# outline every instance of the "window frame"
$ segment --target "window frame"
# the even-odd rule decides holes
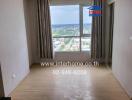
[[[87,5],[82,4],[84,5],[80,4],[74,4],[79,6],[79,28],[80,32],[79,30],[80,34],[79,36],[55,36],[51,38],[79,38],[80,42],[79,45],[79,51],[54,51],[57,52],[89,52],[92,50],[84,51],[82,49],[82,38],[86,38],[84,37],[88,38],[91,37],[91,34],[84,34],[83,31],[83,26],[84,28],[83,21],[83,7],[89,6],[91,5],[85,4]],[[52,6],[65,6],[63,5],[49,5]],[[92,28],[90,29],[92,30]],[[93,31],[91,31],[91,32],[92,32]]]

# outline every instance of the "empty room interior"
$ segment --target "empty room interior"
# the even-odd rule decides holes
[[[132,0],[0,0],[0,100],[132,100],[132,11],[131,13],[132,5]]]

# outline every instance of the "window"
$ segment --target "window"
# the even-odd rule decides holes
[[[61,52],[79,51],[90,51],[91,39],[91,28],[92,18],[89,16],[88,6],[86,7],[85,5],[85,7],[77,5],[65,5],[63,6],[52,6],[50,7],[51,17],[52,31],[53,41],[54,51]]]
[[[92,26],[91,28],[92,24],[91,26],[92,21],[92,17],[90,17],[88,13],[89,13],[88,7],[86,6],[84,6],[83,9],[83,34],[87,34],[91,35],[91,30]]]

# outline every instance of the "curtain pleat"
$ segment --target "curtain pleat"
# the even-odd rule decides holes
[[[38,32],[38,38],[39,52],[40,58],[48,59],[52,59],[53,57],[53,52],[52,41],[51,26],[50,15],[49,0],[37,0],[37,16]]]
[[[93,23],[92,28],[92,38],[91,53],[91,57],[93,60],[104,61],[105,57],[105,35],[104,31],[105,33],[104,28],[104,19],[105,21],[104,17],[105,19],[104,14],[105,16],[104,11],[104,0],[94,0],[94,5],[99,6],[101,6],[102,10],[101,9],[102,15],[100,16],[93,16],[93,21],[92,25]]]

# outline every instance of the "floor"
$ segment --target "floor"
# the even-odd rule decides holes
[[[11,94],[12,100],[130,100],[127,95],[123,90],[117,81],[113,76],[111,70],[111,69],[104,68],[102,67],[90,68],[85,66],[81,67],[55,67],[42,67],[38,65],[34,65],[31,69],[31,71],[29,75]]]

